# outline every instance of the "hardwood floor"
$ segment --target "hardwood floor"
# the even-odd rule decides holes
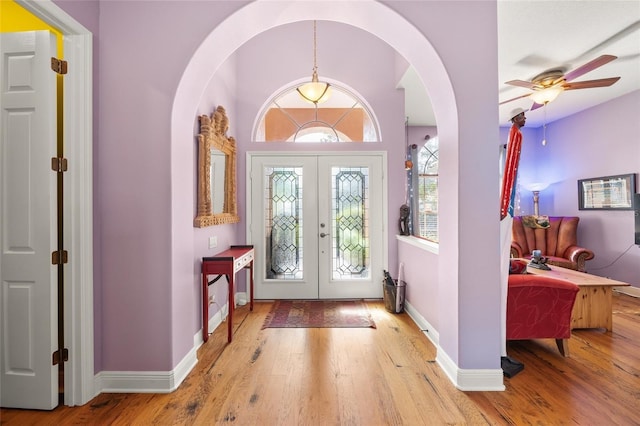
[[[198,352],[199,362],[177,391],[170,394],[101,394],[82,407],[60,407],[51,412],[1,409],[0,416],[2,425],[147,424],[321,425],[480,425],[484,424],[549,425],[575,424],[582,425],[638,425],[640,393],[640,299],[614,293],[614,330],[611,334],[601,330],[574,330],[570,343],[570,358],[561,357],[553,340],[509,342],[508,354],[525,364],[525,370],[506,382],[506,392],[463,392],[456,389],[435,362],[435,349],[406,314],[395,315],[386,312],[381,301],[368,303],[378,329],[260,329],[271,303],[257,303],[253,314],[245,306],[236,311],[237,330],[232,344],[226,345],[226,324],[221,325]]]

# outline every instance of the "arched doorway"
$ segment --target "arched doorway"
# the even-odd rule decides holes
[[[203,42],[194,54],[186,68],[176,91],[171,116],[171,156],[173,160],[184,159],[172,162],[172,235],[190,235],[191,213],[176,207],[194,204],[193,194],[183,190],[183,183],[191,179],[195,172],[191,159],[193,155],[184,137],[192,133],[194,120],[203,91],[207,86],[211,76],[228,58],[248,40],[273,27],[299,21],[318,20],[336,21],[354,26],[371,33],[388,43],[412,65],[422,79],[432,99],[432,104],[438,117],[438,111],[448,111],[438,121],[439,135],[455,148],[458,142],[458,120],[455,98],[449,77],[442,61],[430,42],[411,24],[401,16],[386,6],[374,1],[361,2],[340,2],[329,8],[312,9],[302,2],[253,2],[240,9],[215,28]],[[172,256],[172,282],[179,282],[181,278],[178,271],[189,270],[188,265],[182,264],[184,257]],[[185,240],[183,250],[193,250],[191,242]]]
[[[192,132],[193,120],[204,89],[210,78],[229,56],[245,42],[272,27],[294,22],[314,19],[339,22],[354,26],[375,35],[392,47],[412,65],[428,90],[438,122],[438,135],[446,146],[442,156],[451,160],[442,174],[442,181],[452,188],[446,200],[448,214],[443,219],[442,224],[447,233],[447,243],[441,245],[439,270],[451,276],[452,285],[444,288],[438,296],[448,307],[446,317],[456,320],[442,327],[447,329],[443,340],[450,350],[454,367],[459,360],[459,316],[464,315],[458,307],[468,302],[460,300],[458,290],[461,274],[468,280],[467,271],[461,271],[460,239],[468,238],[460,233],[461,216],[469,216],[468,210],[462,211],[459,206],[468,204],[475,197],[466,197],[466,190],[458,191],[454,188],[468,180],[468,175],[461,179],[460,156],[466,161],[475,148],[462,152],[460,147],[461,135],[465,136],[464,142],[469,145],[470,123],[478,124],[481,117],[487,124],[493,117],[468,106],[472,101],[464,92],[459,95],[467,100],[463,109],[476,113],[476,119],[470,120],[466,114],[461,130],[459,111],[450,76],[441,58],[423,33],[385,4],[366,2],[340,2],[330,10],[314,10],[299,2],[284,3],[254,2],[239,10],[215,28],[203,42],[188,64],[177,88],[171,115],[171,147],[172,159],[185,157],[185,136]],[[182,191],[181,183],[190,178],[192,171],[189,164],[172,162],[172,206],[193,204],[192,195]],[[189,212],[181,212],[176,208],[172,217],[172,235],[188,234]],[[176,256],[172,256],[173,283],[180,282],[177,272],[189,268]],[[488,90],[481,94],[484,103],[492,103],[487,94]],[[492,135],[486,124],[482,127],[487,134]],[[452,67],[462,72],[459,62]],[[483,78],[487,76],[487,68],[482,70]],[[488,174],[487,167],[482,167],[482,173]],[[216,55],[207,55],[215,49]],[[457,58],[463,62],[467,58]],[[492,360],[485,364],[492,365]]]

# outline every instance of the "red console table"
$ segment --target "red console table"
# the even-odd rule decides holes
[[[208,327],[209,318],[208,317],[209,305],[208,288],[210,283],[213,283],[223,275],[227,276],[228,286],[228,298],[229,310],[227,322],[228,322],[228,342],[232,342],[233,327],[232,322],[235,305],[235,296],[234,285],[236,273],[244,268],[250,268],[250,283],[249,288],[250,310],[253,311],[253,301],[254,273],[253,269],[254,263],[254,250],[253,245],[236,245],[212,257],[202,257],[202,297],[203,341],[207,342],[209,336]],[[208,275],[218,275],[217,278],[210,282],[207,280]]]

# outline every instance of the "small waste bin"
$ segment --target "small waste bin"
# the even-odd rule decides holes
[[[383,280],[383,297],[386,310],[392,313],[400,313],[404,311],[404,307],[406,284],[403,280],[392,279],[390,275],[385,270],[385,277]]]

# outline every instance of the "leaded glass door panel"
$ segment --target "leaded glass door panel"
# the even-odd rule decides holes
[[[251,159],[250,236],[253,244],[261,248],[256,251],[256,299],[328,298],[350,298],[381,297],[382,258],[387,254],[383,244],[383,210],[382,155],[283,155],[276,156],[253,155]]]
[[[382,157],[362,154],[357,156],[323,156],[318,158],[318,184],[320,197],[319,210],[319,299],[341,298],[369,298],[382,297],[382,279],[384,246],[383,241],[383,220],[382,183]]]

